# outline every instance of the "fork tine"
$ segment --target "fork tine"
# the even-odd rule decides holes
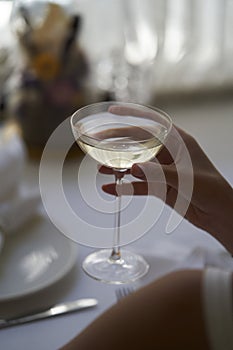
[[[134,288],[130,286],[128,287],[124,287],[116,289],[115,292],[116,298],[118,302],[125,297],[130,294],[134,292]]]

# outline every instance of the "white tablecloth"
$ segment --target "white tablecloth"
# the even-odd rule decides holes
[[[40,350],[50,350],[57,349],[70,340],[94,319],[111,305],[116,302],[115,291],[119,286],[105,284],[94,280],[85,275],[81,268],[81,263],[84,258],[92,249],[77,244],[78,255],[75,267],[63,281],[55,287],[53,285],[41,294],[36,295],[32,298],[47,298],[56,297],[56,301],[72,300],[83,297],[94,297],[98,299],[99,303],[97,307],[77,313],[1,330],[0,331],[0,348],[6,350],[25,350],[29,349]],[[232,157],[233,141],[232,137],[233,123],[233,101],[223,100],[219,101],[208,101],[192,104],[167,105],[167,110],[173,117],[174,122],[185,129],[196,137],[212,160],[227,179],[233,184],[233,166]],[[137,288],[172,270],[178,264],[183,261],[194,248],[201,247],[216,252],[223,252],[223,247],[206,233],[183,221],[172,235],[164,235],[164,229],[169,211],[167,207],[155,226],[142,238],[131,244],[128,248],[143,254],[150,265],[149,273],[135,284]],[[30,186],[36,186],[38,182],[38,163],[34,161],[28,161],[25,174],[25,182]],[[66,171],[72,178],[73,165],[71,160]],[[28,301],[22,301],[28,303],[32,297],[28,295]],[[69,183],[66,184],[69,192]],[[12,309],[15,305],[9,305]]]

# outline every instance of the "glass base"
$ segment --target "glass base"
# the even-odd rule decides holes
[[[131,282],[136,280],[140,278],[146,274],[149,270],[149,266],[142,256],[126,250],[122,249],[120,258],[116,260],[111,258],[112,249],[104,249],[93,253],[86,257],[83,263],[83,270],[91,277],[97,280],[108,283],[115,284],[121,284]]]

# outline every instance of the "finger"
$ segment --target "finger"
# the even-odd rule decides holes
[[[159,152],[156,156],[156,158],[159,162],[161,164],[171,164],[175,161],[174,160],[171,154],[166,146],[163,146]]]
[[[98,165],[98,171],[103,174],[113,174],[113,169],[105,166],[103,165]]]
[[[190,202],[187,202],[187,199],[180,195],[179,198],[179,205],[177,205],[177,200],[178,194],[176,190],[170,186],[155,186],[155,184],[149,184],[146,182],[133,182],[129,183],[124,183],[120,186],[118,186],[114,183],[103,185],[102,188],[104,192],[114,196],[125,195],[135,195],[139,196],[152,195],[160,199],[177,212],[183,217],[188,216],[188,210],[190,206]]]
[[[162,124],[164,123],[164,119],[162,116],[163,114],[167,114],[162,111],[161,111],[143,106],[139,106],[139,104],[136,108],[135,106],[128,104],[123,105],[125,106],[119,105],[113,105],[109,107],[108,111],[114,114],[125,116],[129,115],[132,116],[138,116],[138,117],[154,119],[156,115],[156,118],[159,123],[160,119]],[[169,136],[166,140],[166,144],[169,143],[169,145],[166,149],[170,149],[170,145],[171,143],[173,149],[179,147],[178,142],[180,137],[185,143],[185,144],[190,142],[191,136],[183,130],[173,124],[169,134]],[[163,162],[161,158],[161,163],[169,164],[172,160]],[[160,152],[160,157],[162,157],[161,153],[163,152]],[[166,155],[165,151],[164,150],[164,155]],[[179,136],[177,139],[177,135]],[[168,140],[170,139],[171,141]]]
[[[176,189],[178,188],[178,175],[174,164],[172,165],[162,165],[158,163],[152,162],[147,162],[143,163],[138,163],[133,165],[131,169],[131,174],[136,177],[148,182],[153,183],[159,182],[162,183],[166,182],[167,184]]]
[[[103,191],[109,194],[117,196],[122,195],[148,195],[148,183],[146,182],[131,182],[129,183],[124,183],[119,186],[118,184],[118,187],[115,183],[107,184],[102,186]]]
[[[116,185],[115,183],[112,183],[108,184],[102,185],[102,190],[106,193],[117,196],[118,195],[116,191]]]
[[[161,199],[166,202],[169,206],[173,208],[176,202],[178,193],[177,194],[177,190],[170,186],[166,186],[166,191],[159,186],[155,186],[155,183],[151,184],[148,184],[148,182],[131,182],[129,183],[124,183],[119,186],[118,186],[114,183],[106,184],[102,186],[103,191],[108,194],[117,196],[122,195],[153,195]],[[184,202],[186,199],[182,197]]]
[[[161,183],[157,182],[149,183],[145,181],[139,181],[141,182],[133,181],[135,182],[130,182],[119,184],[121,185],[116,185],[115,183],[107,184],[103,185],[102,187],[103,191],[109,194],[117,196],[126,195],[126,196],[139,195],[139,196],[144,195],[152,195],[157,197],[163,200],[164,201],[166,201],[167,186],[165,183]]]

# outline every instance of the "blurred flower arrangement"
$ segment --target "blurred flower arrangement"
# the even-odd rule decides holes
[[[81,16],[68,14],[63,7],[58,4],[52,2],[48,2],[46,11],[44,17],[38,23],[34,23],[30,14],[26,7],[20,6],[18,10],[17,18],[14,24],[16,28],[16,38],[19,45],[19,52],[22,58],[22,63],[19,69],[17,86],[10,95],[9,102],[10,108],[20,125],[25,142],[30,146],[35,147],[40,147],[44,145],[54,129],[76,109],[86,104],[88,95],[86,83],[88,78],[89,68],[88,61],[77,40],[81,27]]]

